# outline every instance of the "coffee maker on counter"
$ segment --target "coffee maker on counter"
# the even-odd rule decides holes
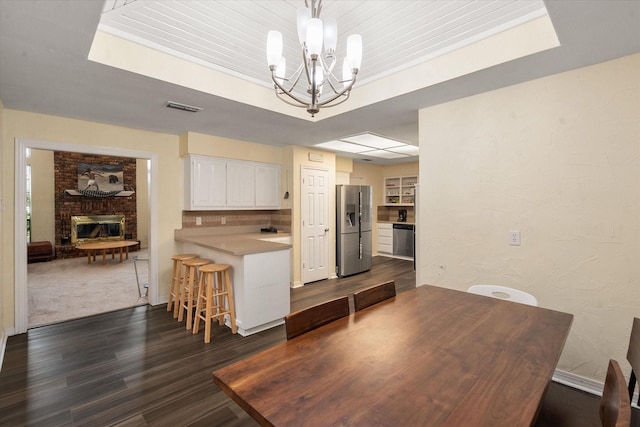
[[[405,209],[400,209],[398,212],[398,217],[397,222],[406,222],[407,220],[407,210]]]

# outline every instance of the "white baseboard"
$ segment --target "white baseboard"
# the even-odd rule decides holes
[[[603,383],[579,375],[556,369],[552,378],[556,382],[583,391],[600,396],[602,395]]]
[[[557,369],[556,369],[552,378],[552,380],[558,383],[586,392],[599,396],[602,396],[603,383],[598,381],[575,374]],[[637,406],[639,390],[635,392],[632,401],[637,403],[632,405],[633,407],[638,408]]]

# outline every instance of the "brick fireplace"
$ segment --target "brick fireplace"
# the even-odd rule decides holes
[[[137,206],[135,189],[136,181],[136,159],[111,156],[64,152],[56,152],[54,154],[55,204],[55,234],[56,258],[84,256],[84,252],[75,250],[71,241],[72,217],[111,216],[124,216],[124,238],[133,240],[137,240]],[[135,192],[128,196],[95,197],[70,195],[65,190],[76,190],[78,186],[78,163],[109,165],[117,165],[122,166],[124,190]]]

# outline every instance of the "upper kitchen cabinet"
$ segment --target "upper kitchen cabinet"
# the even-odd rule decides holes
[[[185,210],[266,209],[280,209],[279,193],[280,187],[280,165],[236,160],[197,155],[190,155],[185,158],[185,181],[189,187],[185,193]]]
[[[226,169],[226,160],[203,156],[188,156],[185,160],[185,183],[190,186],[185,193],[185,208],[189,210],[203,210],[224,208],[226,205],[227,174]]]
[[[279,165],[269,164],[261,164],[255,166],[255,205],[259,208],[280,208],[280,169]]]
[[[232,208],[251,208],[255,206],[255,168],[254,164],[248,162],[234,161],[227,161],[227,207]]]
[[[384,205],[400,205],[413,206],[415,201],[415,186],[418,182],[418,178],[415,174],[411,176],[385,177],[383,182],[384,200]]]

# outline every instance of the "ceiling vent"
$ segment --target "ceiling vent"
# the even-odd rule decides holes
[[[196,112],[203,110],[203,108],[189,105],[171,101],[168,101],[166,105],[167,108],[171,108],[186,111],[195,113]]]

